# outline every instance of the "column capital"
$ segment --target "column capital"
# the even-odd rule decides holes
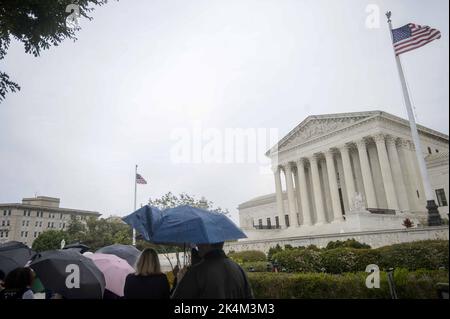
[[[336,152],[335,148],[331,148],[323,152],[325,155],[325,157],[333,157],[333,156]]]
[[[320,160],[321,156],[322,153],[315,153],[309,157],[309,161],[312,162],[318,162]]]
[[[297,164],[306,165],[308,162],[308,158],[302,157],[303,158],[299,158],[296,162]]]
[[[395,145],[396,141],[397,138],[394,136],[390,135],[386,135],[386,143],[389,145]]]
[[[379,134],[377,134],[373,136],[374,141],[378,144],[379,143],[385,143],[386,141],[386,135],[381,133]]]
[[[365,138],[361,138],[363,139],[360,139],[354,142],[356,145],[358,149],[363,147],[366,148],[367,146],[367,139]]]

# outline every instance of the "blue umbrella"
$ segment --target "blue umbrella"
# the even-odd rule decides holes
[[[146,205],[121,219],[135,229],[143,236],[146,241],[151,241],[154,233],[154,226],[157,222],[162,216],[162,212],[157,207]]]
[[[193,243],[197,244],[208,243],[216,243],[248,237],[227,217],[223,214],[209,211],[185,205],[169,209],[163,211],[162,217],[158,219],[154,226],[152,242],[157,243],[172,243],[176,244],[185,243]]]

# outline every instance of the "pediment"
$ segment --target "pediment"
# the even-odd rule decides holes
[[[341,116],[312,116],[308,117],[278,143],[278,151],[282,151],[304,143],[314,139],[353,125],[374,115],[372,114],[360,114],[362,115]]]

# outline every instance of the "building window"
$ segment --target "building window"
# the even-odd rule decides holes
[[[29,237],[28,236],[28,231],[26,231],[25,234],[25,238]]]
[[[279,222],[279,218],[277,215],[275,218],[275,224],[278,229],[280,226]]]
[[[37,236],[37,232],[34,232],[34,238],[38,237]]]
[[[7,222],[6,226],[10,226],[10,220],[7,220]]]
[[[42,227],[42,221],[39,222],[39,227]]]
[[[286,227],[289,227],[290,226],[289,215],[285,215],[285,223]]]
[[[11,210],[8,211],[8,216],[11,216]]]
[[[5,225],[6,221],[4,219],[2,222],[2,226],[5,226],[6,224]]]
[[[271,218],[267,218],[267,225],[270,230],[271,227]]]
[[[258,221],[258,225],[261,229],[263,225],[262,219],[259,219]]]
[[[7,215],[7,211],[5,209],[3,212],[3,216],[6,216]]]
[[[434,152],[439,153],[439,150],[437,149],[434,150],[436,151]]]
[[[26,221],[26,225],[28,228],[29,224],[29,221]]]
[[[65,229],[65,223],[63,223],[62,228],[63,229]]]
[[[431,147],[428,147],[428,153],[431,154],[432,154],[432,152]]]
[[[50,228],[51,224],[52,223],[48,222],[48,226],[46,227]]]
[[[27,211],[25,210],[24,209],[23,216],[26,216],[27,215]]]
[[[37,220],[35,223],[35,227],[38,227],[39,223]]]
[[[22,226],[25,226],[25,220],[22,221]]]
[[[448,206],[447,200],[446,197],[445,190],[441,188],[442,189],[439,189],[435,190],[437,199],[438,200],[438,204],[440,207],[447,206]]]
[[[0,238],[3,238],[3,232],[0,232]]]

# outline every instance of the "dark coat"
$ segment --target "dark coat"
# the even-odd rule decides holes
[[[133,274],[129,274],[126,279],[124,290],[124,299],[168,299],[169,297],[170,288],[168,280],[165,274],[156,274],[145,276],[137,275]]]
[[[173,293],[172,298],[177,299],[247,299],[254,298],[246,275],[242,268],[237,264],[228,258],[222,250],[214,250],[205,255],[202,261],[189,269],[179,283]]]

